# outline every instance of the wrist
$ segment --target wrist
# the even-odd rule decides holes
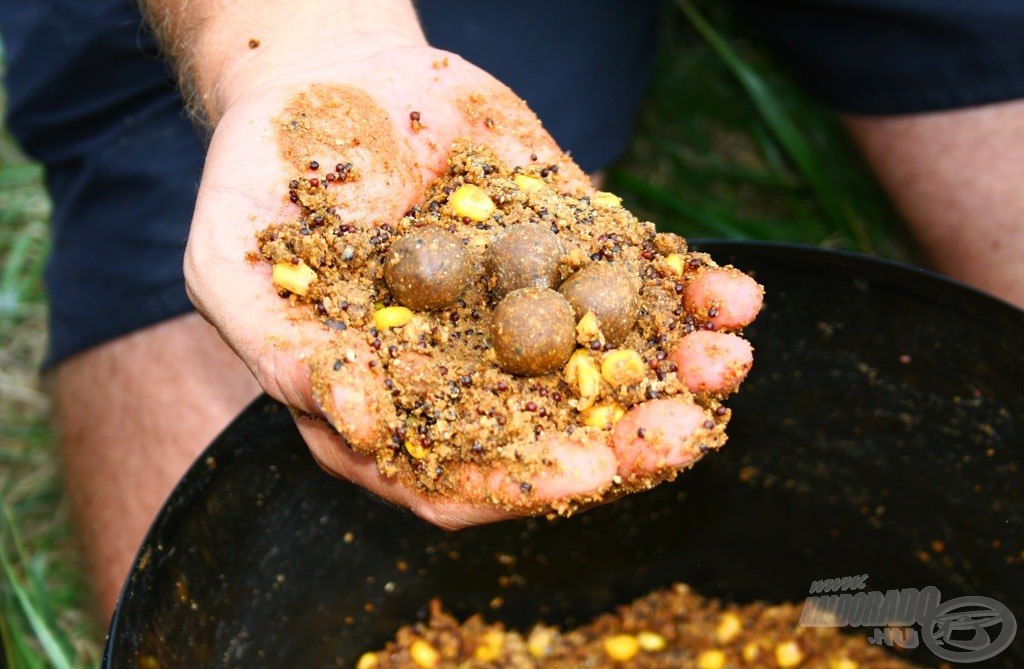
[[[247,3],[207,0],[204,4],[205,16],[191,17],[195,30],[189,40],[186,62],[179,63],[192,103],[211,126],[215,125],[228,107],[240,98],[276,85],[342,79],[347,65],[391,48],[426,45],[426,41],[411,3],[406,0],[375,0],[371,3],[353,0],[278,2],[260,3],[255,13]],[[172,53],[181,53],[181,45],[171,45]]]

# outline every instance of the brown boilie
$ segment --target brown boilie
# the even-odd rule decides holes
[[[496,237],[488,251],[485,263],[489,278],[489,286],[496,298],[500,299],[513,290],[526,287],[557,288],[560,277],[559,264],[565,252],[563,245],[551,230],[533,223],[519,223],[504,228]]]
[[[425,227],[405,235],[393,243],[384,260],[384,279],[393,297],[402,305],[417,311],[428,311],[450,305],[459,297],[471,279],[472,273],[472,264],[466,251],[459,239],[447,231],[431,227]]]
[[[491,326],[492,343],[499,366],[508,373],[523,376],[537,376],[562,369],[575,349],[575,320],[572,308],[558,292],[547,288],[536,288],[528,287],[512,291],[501,300],[494,309]]]
[[[581,318],[590,310],[597,318],[601,332],[607,342],[614,345],[621,343],[633,329],[639,315],[639,279],[625,265],[602,262],[593,262],[566,279],[560,286],[559,291],[573,308],[576,318]]]

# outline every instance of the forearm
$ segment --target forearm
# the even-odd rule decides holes
[[[253,3],[234,0],[140,0],[145,16],[177,70],[183,94],[192,111],[212,127],[231,103],[253,89],[271,84],[280,78],[294,81],[296,72],[306,73],[315,82],[318,73],[336,69],[347,61],[363,58],[387,47],[425,43],[411,0],[304,0]]]

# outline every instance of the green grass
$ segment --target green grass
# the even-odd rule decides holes
[[[662,22],[662,49],[651,92],[638,120],[637,135],[627,155],[610,171],[608,185],[639,215],[688,237],[789,241],[881,254],[905,260],[911,255],[899,221],[833,115],[804,96],[785,72],[733,25],[719,3],[676,0],[675,20]]]
[[[735,28],[718,3],[677,1],[670,19],[663,22],[661,55],[649,97],[639,118],[636,137],[627,155],[609,171],[607,188],[623,196],[627,205],[642,217],[690,237],[782,240],[841,248],[907,259],[911,254],[896,217],[847,140],[833,115],[806,99],[779,66]],[[46,222],[49,210],[38,167],[26,161],[8,141],[0,138],[0,547],[0,633],[9,669],[91,667],[98,663],[102,632],[88,619],[86,594],[70,535],[67,504],[61,492],[50,406],[36,370],[45,348],[45,300],[40,276],[48,241]]]
[[[42,187],[40,168],[26,161],[7,140],[0,142],[0,322],[0,634],[9,668],[94,666],[98,655],[97,632],[84,613],[84,592],[71,541],[66,509],[60,491],[49,402],[37,370],[45,345],[45,303],[41,277],[43,261],[48,245],[49,204]]]
[[[27,162],[5,137],[0,143],[0,379],[0,638],[4,647],[4,660],[11,669],[53,667],[85,667],[97,664],[99,632],[85,614],[85,592],[75,558],[65,503],[60,490],[49,401],[37,369],[45,348],[45,298],[42,287],[42,267],[48,244],[49,203],[42,185],[40,167]]]

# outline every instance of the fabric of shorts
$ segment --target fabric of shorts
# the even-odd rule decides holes
[[[183,254],[203,162],[204,144],[186,117],[172,79],[151,35],[142,28],[134,0],[38,0],[0,3],[0,33],[3,39],[8,97],[7,125],[27,153],[44,164],[52,203],[52,251],[46,271],[50,332],[47,367],[98,344],[191,311],[182,274]],[[632,3],[573,1],[463,2],[456,0],[423,0],[416,4],[428,39],[435,46],[456,52],[506,82],[533,107],[554,137],[585,170],[599,170],[625,149],[656,53],[653,40],[660,6],[656,0]]]
[[[762,35],[777,51],[803,87],[827,105],[843,112],[867,115],[894,115],[951,110],[1022,98],[1024,94],[1024,0],[733,0],[735,12],[752,30]]]
[[[172,79],[149,33],[143,29],[133,0],[38,0],[0,3],[0,33],[3,37],[9,128],[29,155],[44,163],[53,207],[53,248],[45,275],[51,315],[47,367],[98,344],[191,311],[182,276],[182,258],[204,156],[203,142],[186,117]],[[896,114],[962,107],[1024,97],[1024,2],[1018,0],[734,0],[739,15],[777,47],[805,85],[829,105],[853,113]],[[569,0],[563,2],[422,0],[416,4],[430,43],[455,52],[494,74],[527,100],[559,143],[588,171],[604,168],[626,148],[656,54],[657,22],[663,3]]]

